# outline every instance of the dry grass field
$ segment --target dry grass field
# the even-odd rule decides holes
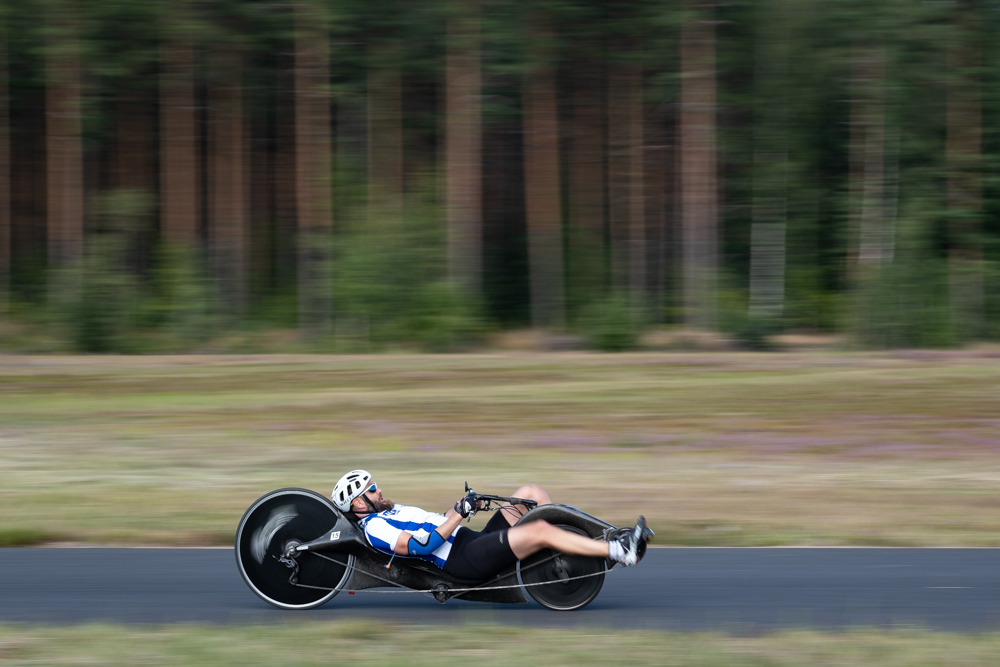
[[[544,485],[555,498],[622,525],[645,513],[661,545],[1000,545],[1000,351],[982,349],[956,352],[846,353],[709,353],[417,355],[352,356],[0,357],[0,544],[59,543],[200,545],[229,543],[244,508],[265,491],[284,486],[302,486],[327,493],[341,473],[359,466],[371,470],[389,498],[430,508],[449,508],[468,481],[479,492],[508,493],[526,481]]]

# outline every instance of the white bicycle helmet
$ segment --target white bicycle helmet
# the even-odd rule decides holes
[[[341,511],[345,512],[350,511],[352,501],[363,493],[368,487],[372,479],[372,475],[367,470],[354,470],[344,475],[336,484],[331,496],[334,503]]]

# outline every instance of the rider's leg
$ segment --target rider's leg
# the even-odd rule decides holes
[[[606,559],[609,555],[609,546],[607,542],[592,539],[589,537],[563,530],[543,520],[539,520],[512,527],[507,533],[510,547],[517,558],[522,559],[544,548],[551,548],[567,554],[602,557]]]
[[[539,486],[535,485],[524,485],[517,489],[512,495],[514,497],[529,500],[534,500],[538,505],[551,504],[551,499],[545,490]],[[510,503],[505,502],[501,506],[498,512],[506,518],[508,523],[512,526],[528,511],[527,507],[523,505],[515,505],[511,507]]]

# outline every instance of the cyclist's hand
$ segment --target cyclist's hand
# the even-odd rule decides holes
[[[474,493],[470,493],[458,501],[457,501],[454,507],[455,511],[461,515],[463,519],[475,513],[479,508],[479,501]]]

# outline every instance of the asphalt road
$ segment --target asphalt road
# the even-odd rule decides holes
[[[189,623],[259,623],[370,618],[374,621],[445,623],[507,623],[519,625],[651,628],[677,630],[716,630],[740,634],[790,628],[841,629],[856,627],[909,627],[968,632],[1000,629],[1000,549],[652,549],[638,567],[610,572],[600,596],[584,610],[565,613],[548,611],[536,605],[493,605],[452,600],[443,605],[419,594],[341,593],[324,607],[308,611],[285,611],[271,607],[252,594],[240,577],[229,549],[87,549],[0,549],[0,623],[70,624],[105,621],[132,624]]]

